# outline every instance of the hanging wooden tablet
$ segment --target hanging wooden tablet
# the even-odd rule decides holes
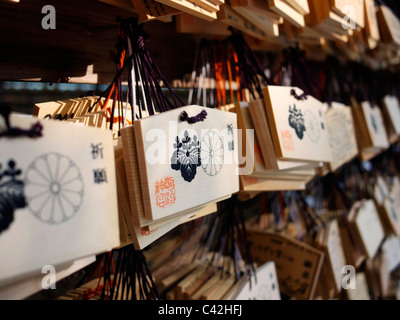
[[[279,37],[279,26],[274,19],[266,15],[251,9],[241,6],[233,6],[232,9],[249,21],[254,22],[256,26],[264,32],[267,36],[274,37]]]
[[[279,0],[268,0],[268,4],[271,10],[280,15],[286,20],[295,26],[301,28],[305,27],[305,25],[304,16],[283,1]]]
[[[196,5],[208,11],[209,12],[215,12],[219,11],[219,5],[217,5],[207,0],[193,0],[192,2]]]
[[[352,225],[359,242],[363,248],[364,252],[369,259],[373,259],[378,251],[383,241],[385,236],[383,228],[375,205],[373,200],[368,200],[362,202],[358,210],[354,211],[354,216],[349,216],[350,222]]]
[[[332,11],[330,5],[329,1],[309,0],[310,11],[310,15],[306,16],[306,24],[323,33],[327,37],[331,39],[336,39],[344,42],[348,42],[348,36],[352,26],[345,20],[336,13]],[[344,24],[347,28],[342,28]]]
[[[287,180],[283,179],[280,177],[261,178],[251,177],[250,178],[244,177],[241,182],[243,190],[250,192],[280,191],[291,190],[293,191],[298,190],[296,191],[306,190],[307,184],[312,178],[301,180],[290,180],[286,176]]]
[[[272,153],[271,155],[271,150],[268,150],[269,154],[265,152],[261,152],[261,148],[257,136],[254,132],[255,127],[251,118],[249,105],[254,103],[254,101],[250,102],[251,103],[243,102],[239,104],[235,104],[236,108],[236,113],[238,117],[238,128],[242,130],[242,149],[247,151],[245,155],[247,170],[249,174],[246,174],[247,177],[270,178],[279,177],[283,177],[283,179],[303,180],[307,177],[314,176],[315,174],[313,165],[309,163],[286,162],[280,163]],[[264,158],[264,154],[270,155],[268,160],[275,158],[274,159],[277,164],[277,169],[273,170],[268,170],[265,164]],[[256,130],[261,131],[260,127],[258,125]],[[262,130],[264,133],[269,129],[265,130],[262,126]],[[254,145],[254,152],[251,151]],[[250,169],[254,167],[254,171]]]
[[[250,138],[247,130],[254,130],[253,118],[259,121],[258,117],[252,118],[250,114],[250,105],[254,103],[260,107],[263,115],[265,115],[262,103],[261,106],[253,101],[249,103],[245,102],[236,105],[236,111],[238,118],[238,127],[242,130],[243,150],[246,150],[245,158],[246,160],[246,166],[245,171],[255,169],[249,174],[244,173],[240,176],[241,188],[242,191],[255,191],[298,190],[303,190],[307,182],[313,178],[315,174],[314,169],[307,164],[284,162],[278,161],[272,150],[267,147],[263,146],[263,148],[269,150],[266,152],[261,152],[261,147],[257,135],[266,134],[269,132],[268,128],[256,126],[258,132],[256,135],[252,134]],[[269,157],[267,161],[275,165],[277,169],[267,169],[264,159],[264,154]],[[250,149],[254,145],[254,153]],[[267,139],[272,142],[268,134]]]
[[[376,148],[385,149],[389,148],[389,143],[381,111],[379,107],[375,105],[373,106],[367,101],[360,104],[363,112],[364,118],[366,122],[372,144],[372,147]]]
[[[382,251],[385,256],[385,258],[387,265],[387,269],[388,269],[390,273],[396,270],[400,264],[400,238],[395,236],[391,236],[386,239],[382,245]]]
[[[80,122],[87,126],[98,127],[106,130],[110,130],[111,114],[112,107],[114,103],[111,99],[106,103],[104,98],[100,98],[95,96],[59,101],[54,101],[35,104],[33,114],[39,118],[61,120],[71,122]],[[114,118],[114,124],[119,122],[123,125],[132,125],[132,111],[130,106],[126,107],[126,103],[122,103],[122,109],[115,107]],[[113,128],[113,136],[114,140],[117,140],[119,135],[119,125],[115,125]],[[97,100],[97,103],[94,107],[94,105]]]
[[[131,0],[133,5],[138,13],[140,20],[144,22],[150,20],[163,18],[167,17],[181,13],[182,12],[178,10],[153,0]]]
[[[140,177],[145,217],[154,220],[160,219],[204,204],[235,193],[239,191],[239,183],[237,159],[237,119],[234,113],[205,108],[197,106],[187,106],[135,121],[134,127],[137,152],[139,166],[143,168],[140,172]],[[201,122],[189,123],[193,117],[201,117]],[[186,121],[182,118],[183,114],[189,117]]]
[[[244,172],[241,176],[241,179],[243,175],[249,176],[254,173],[257,163],[261,166],[263,165],[264,161],[260,156],[260,154],[256,154],[259,149],[259,145],[257,137],[255,137],[254,132],[254,128],[253,124],[249,115],[248,104],[247,102],[241,102],[239,103],[235,103],[235,112],[237,116],[238,129],[239,129],[241,134],[241,138],[239,142],[241,146],[239,156],[243,157],[244,161],[240,165]]]
[[[144,213],[143,202],[141,194],[141,189],[139,169],[136,146],[135,143],[135,137],[133,125],[132,126],[121,129],[122,144],[123,142],[124,167],[121,167],[121,175],[124,168],[126,175],[126,180],[128,184],[128,187],[130,199],[130,215],[135,225],[140,227],[146,225],[140,223],[142,217],[144,219]],[[126,215],[129,224],[130,217]]]
[[[267,120],[265,113],[264,106],[262,100],[258,99],[253,101],[249,102],[248,106],[249,110],[253,123],[255,131],[255,135],[259,144],[260,152],[262,156],[266,169],[275,170],[280,170],[278,159],[276,157],[275,152],[273,152],[274,148]]]
[[[308,170],[318,167],[321,164],[307,162],[279,160],[274,151],[274,143],[271,135],[271,131],[268,122],[264,102],[260,99],[249,101],[249,110],[256,134],[255,135],[258,141],[260,149],[259,151],[263,157],[266,170],[277,171],[284,173],[287,171]],[[257,154],[257,149],[255,153]]]
[[[43,290],[43,280],[44,274],[39,270],[36,274],[5,286],[0,286],[0,300],[21,300],[27,298],[32,295]],[[96,261],[96,256],[90,256],[84,258],[66,263],[62,265],[56,266],[57,274],[56,278],[54,280],[50,278],[46,284],[49,286],[56,283],[55,281],[59,281],[68,277],[81,270]]]
[[[238,289],[234,296],[230,299],[239,300],[281,300],[277,275],[276,270],[275,263],[271,261],[264,264],[256,269],[256,276],[249,279],[243,283],[242,287]]]
[[[63,101],[55,101],[39,103],[35,104],[33,112],[33,115],[39,118],[54,119],[64,119],[66,120],[74,117],[75,113],[73,108],[78,105],[78,101],[66,100]]]
[[[388,261],[386,260],[386,256],[381,251],[373,261],[373,269],[375,272],[376,281],[378,289],[377,291],[379,292],[378,296],[384,298],[382,299],[388,298],[389,289],[391,276],[388,267]]]
[[[395,235],[400,236],[400,209],[396,200],[391,197],[386,197],[383,204],[382,211],[382,222],[384,222],[388,228],[388,232],[386,233],[392,234],[394,233]]]
[[[356,285],[355,289],[351,289],[351,288],[345,291],[349,300],[355,300],[359,301],[364,300],[371,300],[371,297],[370,297],[368,285],[365,273],[361,272],[357,272],[355,276],[355,281]],[[353,277],[350,281],[354,281]]]
[[[7,258],[0,266],[0,281],[5,280],[9,281],[18,276],[32,272],[39,272],[44,265],[56,264],[107,251],[120,245],[119,235],[115,169],[112,137],[111,132],[95,128],[84,127],[64,122],[17,116],[12,116],[10,122],[12,127],[1,133],[6,136],[0,137],[1,187],[1,214],[0,253]],[[24,136],[11,138],[6,135],[14,127],[26,130],[35,138]],[[41,127],[43,137],[37,137]]]
[[[188,300],[189,296],[207,282],[208,279],[212,276],[213,272],[213,268],[206,264],[201,264],[190,273],[177,284],[175,288],[175,294],[177,300]]]
[[[291,6],[296,10],[303,15],[306,15],[310,13],[309,5],[307,0],[285,0],[283,1],[287,3]]]
[[[392,134],[390,137],[390,142],[393,143],[395,142],[400,134],[400,106],[398,98],[395,96],[389,96],[389,95],[384,97],[383,102],[383,113],[386,120],[385,122],[387,127],[389,127]]]
[[[133,174],[131,171],[127,176],[123,157],[118,157],[116,160],[117,185],[119,204],[119,209],[121,213],[120,218],[120,225],[121,243],[128,244],[132,242],[137,250],[143,249],[179,225],[200,217],[210,214],[217,211],[216,203],[213,203],[203,207],[203,209],[193,211],[173,218],[157,224],[151,223],[142,217],[143,213],[140,215],[138,211],[132,212],[131,209],[131,204],[135,205],[137,204],[141,207],[143,203],[135,203],[140,200],[129,196],[135,194],[128,186],[128,180],[132,186],[132,178]]]
[[[395,234],[399,235],[400,227],[399,215],[400,201],[400,184],[398,178],[395,178],[392,185],[389,196],[387,197],[388,201],[389,202],[385,205],[390,205],[390,210],[387,210],[388,214],[390,211],[392,225],[393,223],[393,230]],[[397,228],[394,226],[395,225],[397,225]]]
[[[197,219],[216,212],[217,210],[217,203],[225,200],[231,197],[231,195],[225,196],[227,197],[220,198],[215,201],[187,210],[180,214],[171,216],[170,218],[166,218],[158,220],[156,220],[152,223],[142,228],[142,231],[145,231],[157,228],[157,227],[161,227],[175,220],[177,221],[178,225]]]
[[[257,13],[264,16],[267,19],[271,19],[277,24],[282,24],[283,22],[283,18],[278,14],[272,11],[269,7],[267,1],[261,0],[231,0],[231,6],[234,7],[242,7],[246,9]]]
[[[228,36],[232,34],[228,29],[227,25],[218,20],[213,21],[209,22],[186,13],[181,14],[176,16],[175,21],[176,19],[176,31],[180,33],[197,34],[202,34],[224,36]]]
[[[380,39],[380,35],[378,22],[377,17],[377,10],[375,6],[375,1],[373,0],[365,0],[365,26],[364,33],[367,39],[367,42],[370,49],[372,49],[376,48]]]
[[[372,300],[377,300],[380,296],[381,298],[380,281],[380,276],[377,272],[377,267],[376,269],[375,261],[379,260],[381,259],[380,252],[380,250],[375,257],[374,259],[367,259],[365,265],[365,273],[369,290],[370,294]]]
[[[268,86],[263,89],[265,105],[270,129],[275,149],[276,156],[281,160],[315,162],[328,162],[332,161],[331,151],[329,145],[328,134],[326,129],[323,104],[319,101],[311,96],[307,96],[307,99],[298,100],[294,95],[299,96],[303,94],[302,90],[292,87]]]
[[[220,285],[221,279],[222,278],[220,273],[216,272],[191,296],[191,300],[205,300],[210,291],[215,290],[217,285]]]
[[[235,281],[235,276],[228,273],[221,276],[218,280],[213,288],[208,292],[201,297],[202,300],[221,300],[222,298],[229,290],[233,285]]]
[[[331,109],[330,107],[325,114],[326,127],[328,132],[328,136],[329,144],[331,148],[332,160],[329,164],[329,168],[331,171],[335,171],[354,158],[359,154],[353,119],[351,108],[335,102],[333,101]]]
[[[362,160],[369,160],[389,147],[389,141],[387,135],[381,110],[376,105],[372,107],[370,102],[366,101],[360,104],[353,101],[352,109],[353,113],[353,117],[355,124],[357,141],[359,146],[360,156]]]
[[[116,173],[116,182],[117,188],[119,221],[120,239],[121,247],[128,245],[132,243],[131,235],[125,217],[130,215],[130,208],[129,197],[126,196],[125,186],[126,184],[126,179],[121,179],[121,175],[125,173],[125,169],[123,165],[123,157],[122,146],[120,145],[114,148],[115,161]]]
[[[330,0],[332,10],[336,13],[342,17],[346,19],[351,19],[355,21],[357,27],[362,28],[366,27],[365,26],[364,1],[364,0]]]
[[[248,277],[242,276],[231,288],[225,295],[221,300],[225,300],[227,301],[232,300],[236,297],[238,290],[244,286],[248,280]]]
[[[347,263],[354,266],[358,270],[366,260],[366,256],[363,249],[358,237],[351,223],[360,206],[361,206],[361,202],[356,202],[352,207],[347,217],[339,218],[339,228],[343,245],[343,247]]]
[[[205,9],[190,1],[184,0],[155,0],[158,2],[176,9],[186,13],[191,14],[199,18],[203,19],[207,21],[212,21],[218,18],[215,12],[211,12]]]
[[[384,179],[381,175],[377,175],[376,181],[373,187],[373,197],[376,202],[378,206],[383,206],[385,199],[390,196],[390,191],[388,186]]]
[[[71,119],[82,116],[88,113],[91,106],[100,98],[97,96],[88,96],[88,97],[72,99],[64,100],[53,101],[40,103],[36,103],[33,111],[33,115],[39,118],[61,120],[66,120]],[[97,106],[94,107],[93,112],[99,111],[105,103],[105,99],[103,97]],[[103,108],[111,108],[114,100],[109,100],[108,104]],[[124,106],[125,109],[125,103]]]
[[[225,2],[225,0],[210,0],[210,2],[214,3],[216,5],[223,5]]]
[[[129,197],[131,211],[125,216],[129,227],[132,233],[146,236],[150,241],[156,234],[161,235],[166,230],[170,231],[180,224],[213,212],[215,207],[215,203],[209,203],[188,209],[168,217],[154,221],[145,217],[145,211],[142,194],[138,160],[137,155],[137,148],[135,144],[135,139],[134,126],[122,128],[121,132],[123,144],[124,164],[120,163],[121,175],[121,180],[126,180],[127,185],[125,186],[126,193]],[[126,172],[126,179],[123,173]],[[223,199],[217,199],[218,202]]]
[[[380,5],[378,10],[377,15],[381,33],[385,42],[396,44],[396,45],[400,45],[400,21],[392,11],[390,8],[384,5]]]
[[[134,245],[137,250],[143,249],[162,236],[173,229],[179,224],[177,220],[172,221],[160,227],[156,227],[145,230],[144,228],[134,224],[133,222],[127,182],[125,168],[122,157],[116,158],[117,187],[119,204],[120,218],[120,234],[121,243],[126,245],[133,242]]]
[[[264,40],[267,38],[267,34],[262,30],[255,24],[253,22],[246,19],[237,13],[229,6],[229,5],[225,4],[220,7],[220,11],[216,14],[218,15],[218,19],[224,23],[258,39]]]
[[[341,238],[338,221],[333,219],[328,225],[324,234],[324,239],[322,239],[322,243],[320,244],[324,251],[326,256],[325,263],[327,264],[328,268],[329,279],[333,280],[333,282],[336,293],[340,293],[342,290],[342,280],[343,276],[342,272],[342,268],[347,265],[345,254],[343,248],[343,244]]]
[[[382,226],[384,230],[386,236],[389,236],[396,232],[397,224],[396,222],[397,218],[397,214],[395,209],[394,202],[391,198],[389,188],[387,184],[381,175],[378,175],[374,184],[369,188],[372,188],[372,195],[381,220]]]
[[[262,264],[268,261],[273,261],[276,267],[279,284],[279,288],[281,293],[300,300],[307,299],[313,299],[317,283],[321,270],[324,257],[324,253],[304,243],[279,234],[251,232],[248,235],[248,240],[250,244],[250,251],[255,263]]]

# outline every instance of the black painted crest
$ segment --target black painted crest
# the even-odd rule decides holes
[[[197,171],[197,167],[201,166],[200,149],[200,144],[196,135],[193,136],[193,138],[189,137],[188,131],[185,131],[184,136],[181,142],[177,135],[174,145],[173,145],[175,149],[172,156],[171,161],[171,168],[178,171],[179,170],[181,171],[181,175],[185,181],[190,182],[195,178]]]
[[[22,173],[22,171],[16,167],[16,163],[14,160],[10,160],[7,165],[7,168],[3,171],[0,163],[0,233],[7,229],[14,220],[14,210],[23,208],[27,205],[24,193],[24,182],[19,177]]]
[[[289,123],[290,127],[294,129],[299,139],[302,140],[304,137],[304,133],[306,130],[304,118],[301,110],[297,108],[295,104],[293,108],[293,110],[289,105]]]

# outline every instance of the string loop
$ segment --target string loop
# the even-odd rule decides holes
[[[6,130],[2,132],[0,132],[0,138],[3,137],[27,137],[32,138],[41,137],[42,135],[42,131],[43,127],[40,123],[39,120],[37,123],[33,124],[29,130],[19,129],[21,128],[12,127],[10,124],[10,117],[11,111],[12,109],[10,105],[6,103],[0,103],[0,115],[4,118],[6,126]]]
[[[187,121],[190,124],[194,124],[198,122],[202,122],[206,119],[207,115],[207,111],[206,110],[202,110],[199,114],[193,117],[189,117],[186,111],[183,111],[180,116],[180,121],[185,122],[183,121]]]
[[[295,90],[296,89],[292,89],[290,93],[291,93],[291,95],[295,97],[297,100],[302,101],[307,100],[307,95],[304,93],[300,95],[298,95]]]

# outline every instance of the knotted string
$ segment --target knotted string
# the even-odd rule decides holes
[[[299,49],[299,47],[294,47],[292,48],[284,49],[282,53],[283,55],[283,60],[281,64],[280,69],[284,68],[288,69],[290,67],[292,71],[291,85],[298,87],[303,90],[304,94],[300,95],[292,94],[296,99],[300,100],[304,100],[306,95],[311,95],[322,100],[327,101],[324,93],[319,86],[315,76],[309,66],[305,58],[305,51]]]
[[[261,98],[263,96],[262,91],[262,85],[259,79],[259,77],[268,85],[276,85],[273,81],[266,76],[255,54],[248,45],[244,39],[243,34],[230,27],[229,29],[233,34],[228,39],[232,44],[238,57],[238,61],[237,63],[240,74],[240,84],[242,88],[248,88],[254,100],[256,97],[253,91],[254,87],[258,94]]]
[[[375,105],[374,100],[374,75],[371,70],[364,65],[360,63],[354,62],[349,62],[349,68],[351,71],[351,75],[352,91],[355,98],[358,103],[365,102],[363,101],[368,101],[373,109]]]
[[[183,111],[180,116],[180,121],[185,122],[185,121],[189,123],[190,124],[194,124],[198,122],[202,122],[206,119],[207,115],[207,111],[206,110],[202,110],[199,114],[193,117],[189,117],[186,111]]]
[[[341,102],[346,105],[350,105],[351,99],[350,100],[352,84],[350,79],[349,72],[345,71],[346,66],[341,65],[339,61],[336,57],[330,56],[325,60],[324,68],[326,79],[324,88],[328,101],[327,101],[330,106],[332,101],[336,101]],[[335,91],[335,83],[337,86],[338,91]]]
[[[103,254],[93,267],[91,272],[80,284],[88,283],[94,276],[99,279],[97,286],[94,290],[90,290],[84,295],[84,299],[88,299],[93,296],[98,295],[100,300],[160,300],[160,295],[146,261],[146,258],[141,250],[136,250],[132,244],[119,249],[115,249],[110,252]],[[114,260],[117,256],[116,264],[114,267]]]
[[[298,95],[295,90],[296,89],[292,89],[290,92],[290,94],[296,98],[298,100],[302,101],[307,100],[307,94],[303,92],[301,95]]]
[[[12,127],[10,124],[11,105],[6,103],[0,103],[0,114],[4,119],[6,126],[6,130],[2,132],[0,132],[0,138],[3,137],[26,137],[33,138],[42,137],[42,131],[43,127],[40,123],[39,120],[37,123],[33,124],[29,130],[19,129],[21,128]]]
[[[153,115],[156,110],[161,112],[185,105],[178,95],[173,91],[164,75],[160,71],[157,65],[152,59],[149,53],[144,46],[145,42],[149,37],[143,30],[142,25],[138,25],[138,19],[134,18],[119,21],[119,28],[121,31],[119,34],[120,38],[117,45],[117,49],[121,52],[121,41],[124,49],[128,47],[127,39],[129,38],[132,45],[132,54],[125,59],[124,63],[120,65],[116,74],[112,82],[102,95],[103,96],[109,95],[119,83],[119,79],[126,68],[129,68],[133,72],[139,76],[141,82],[142,94],[142,101],[148,106],[149,114]],[[129,88],[128,100],[131,105],[132,111],[135,110],[135,102],[133,96],[133,87],[132,78],[129,76],[130,82],[128,80]],[[160,85],[159,80],[166,86],[173,101],[167,98]],[[100,97],[89,110],[90,112],[102,97]],[[139,80],[137,78],[136,87],[139,87]]]
[[[143,31],[142,25],[138,25],[137,22],[132,22],[131,20],[127,20],[128,28],[133,31],[127,34],[132,38],[132,42],[137,44],[136,45],[135,49],[138,53],[139,58],[141,58],[140,70],[147,80],[151,90],[153,91],[153,93],[157,92],[162,111],[168,110],[165,104],[168,104],[171,109],[178,107],[179,105],[183,106],[184,104],[178,95],[173,91],[164,75],[161,72],[157,64],[153,60],[144,45],[145,41],[150,37]],[[162,81],[167,88],[172,98],[173,102],[169,101],[163,92],[157,80],[157,76]],[[147,90],[147,94],[149,94],[150,90]],[[122,27],[126,28],[125,26]]]

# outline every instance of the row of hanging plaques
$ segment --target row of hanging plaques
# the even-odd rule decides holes
[[[379,106],[367,101],[358,104],[354,99],[351,107],[335,102],[329,105],[321,102],[310,96],[305,96],[302,90],[293,87],[275,86],[268,86],[263,89],[264,99],[238,103],[233,107],[238,116],[238,126],[244,132],[255,131],[254,135],[250,134],[243,134],[243,149],[242,154],[246,155],[247,165],[251,167],[250,174],[241,176],[241,190],[250,193],[261,191],[296,190],[304,190],[306,184],[315,177],[316,173],[323,175],[329,172],[336,172],[344,165],[358,156],[363,161],[372,159],[398,141],[399,132],[397,127],[400,120],[400,108],[398,98],[394,96],[386,96]]]
[[[122,127],[120,139],[114,132],[115,155],[118,195],[121,205],[119,209],[129,227],[131,234],[148,235],[144,246],[177,225],[216,210],[215,203],[239,191],[239,180],[241,191],[254,192],[286,190],[304,190],[308,182],[315,177],[317,171],[335,171],[359,154],[365,160],[388,148],[397,138],[396,124],[400,118],[400,110],[396,96],[386,96],[383,102],[384,115],[378,107],[366,102],[351,108],[337,103],[327,106],[311,96],[304,96],[300,88],[270,86],[263,88],[264,99],[237,104],[229,112],[195,106],[190,106],[173,110],[137,121],[137,125]],[[180,120],[183,111],[192,116],[208,113],[205,120],[192,124]],[[244,156],[246,169],[238,168],[238,164],[243,162],[240,151]],[[52,115],[61,114],[58,107]],[[390,142],[387,133],[390,129],[391,135]]]
[[[142,249],[178,225],[216,211],[216,203],[242,190],[251,192],[304,189],[322,163],[328,163],[330,170],[335,170],[364,150],[367,154],[383,151],[397,138],[400,112],[397,97],[386,97],[383,104],[385,111],[383,117],[378,106],[373,107],[369,102],[362,103],[359,109],[334,104],[329,108],[311,96],[304,97],[300,88],[269,86],[264,88],[264,100],[257,100],[235,106],[236,113],[195,106],[187,106],[138,120],[131,126],[125,120],[120,131],[122,136],[105,130],[104,117],[85,117],[85,112],[76,112],[77,118],[70,111],[79,109],[77,104],[66,107],[67,102],[55,102],[51,108],[47,102],[45,112],[40,113],[41,105],[36,106],[37,114],[51,118],[71,114],[69,121],[62,122],[13,115],[10,120],[12,126],[27,130],[38,122],[43,128],[41,136],[2,137],[2,219],[0,242],[3,253],[13,258],[2,265],[2,279],[4,283],[39,270],[43,265],[70,262],[132,242],[137,249]],[[253,144],[255,148],[252,174],[240,177],[238,128],[255,129]],[[192,119],[204,114],[202,121],[190,123],[181,119],[183,111]],[[362,117],[356,118],[358,126],[353,125],[350,110],[361,111]],[[385,124],[391,124],[393,133],[389,142]],[[87,229],[93,232],[92,236],[80,231]],[[365,125],[363,134],[359,134],[361,125]],[[55,249],[60,246],[66,248],[61,252]],[[245,136],[246,145],[253,142]],[[99,242],[98,234],[104,235]],[[104,110],[98,114],[106,115]]]
[[[110,131],[92,127],[19,115],[13,115],[8,119],[9,125],[2,125],[1,150],[1,215],[0,252],[6,257],[1,266],[0,284],[6,285],[27,276],[36,277],[41,274],[43,267],[49,265],[65,270],[76,260],[83,259],[119,246],[119,238],[118,217],[115,213],[118,209],[112,135]]]
[[[10,258],[1,266],[1,284],[6,285],[26,277],[40,274],[42,267],[46,265],[58,266],[114,249],[133,242],[137,249],[142,249],[178,225],[216,211],[216,202],[227,198],[239,191],[237,163],[236,114],[195,106],[189,106],[138,120],[131,127],[124,112],[124,123],[117,122],[114,127],[123,126],[120,138],[117,129],[109,131],[110,118],[108,104],[101,110],[88,111],[87,105],[93,105],[93,96],[78,101],[60,101],[36,105],[35,112],[40,118],[13,114],[6,124],[0,142],[2,146],[1,169],[1,225],[0,252]],[[180,120],[183,110],[191,117],[200,114],[206,114],[202,122],[192,123]],[[14,137],[13,130],[25,133]],[[32,134],[37,128],[41,128],[40,134]]]
[[[281,293],[293,299],[325,299],[367,300],[392,297],[397,295],[391,287],[396,278],[391,275],[400,266],[399,249],[399,234],[395,227],[398,223],[400,215],[396,205],[399,194],[399,181],[397,177],[390,184],[379,174],[377,179],[370,185],[374,193],[372,198],[359,201],[342,211],[317,213],[324,222],[319,225],[318,230],[314,235],[301,236],[302,241],[296,241],[300,234],[287,230],[283,231],[274,229],[276,214],[265,212],[257,215],[254,221],[248,220],[247,231],[253,260],[257,263],[272,261],[276,264],[279,287]],[[354,287],[350,288],[342,284],[345,274],[352,276],[346,278],[349,283],[357,283]],[[352,266],[356,272],[352,275],[345,267]],[[294,203],[296,210],[300,210],[298,198]],[[299,221],[291,220],[297,226]],[[284,208],[290,211],[293,208]]]
[[[388,7],[384,5],[375,6],[374,0],[332,0],[321,2],[317,0],[271,0],[267,1],[255,0],[241,0],[219,1],[197,0],[192,2],[184,0],[133,0],[132,2],[140,18],[143,22],[154,19],[163,19],[174,15],[178,32],[217,35],[223,36],[228,35],[227,26],[231,26],[264,43],[266,48],[271,43],[279,42],[283,43],[287,40],[306,42],[316,44],[324,43],[323,39],[330,41],[338,41],[352,47],[350,51],[365,54],[367,49],[374,49],[383,44],[400,44],[400,38],[397,31],[400,24],[398,19]]]

